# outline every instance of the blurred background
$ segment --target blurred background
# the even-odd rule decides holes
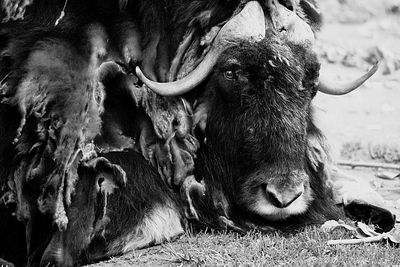
[[[321,93],[317,95],[315,102],[317,117],[317,123],[326,136],[331,147],[333,157],[335,161],[366,162],[400,165],[400,0],[320,0],[320,6],[324,19],[324,25],[318,37],[317,50],[322,61],[323,74],[333,81],[348,81],[357,77],[370,68],[378,59],[381,63],[378,72],[369,81],[356,91],[344,96],[329,96]],[[367,179],[386,199],[389,205],[400,215],[400,178],[396,176],[400,174],[400,170],[361,168],[352,169],[347,167],[347,171],[363,180]]]

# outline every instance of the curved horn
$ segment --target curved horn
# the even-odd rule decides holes
[[[280,4],[278,0],[269,0],[268,5],[270,12],[271,19],[273,26],[277,32],[286,37],[290,41],[296,44],[302,44],[308,43],[312,45],[315,41],[315,36],[309,24],[305,20],[300,18],[295,12],[291,11],[281,4]],[[295,0],[288,0],[296,5],[297,1]]]
[[[166,96],[174,96],[183,94],[198,86],[211,72],[213,67],[216,63],[219,55],[228,47],[236,44],[238,40],[248,40],[261,41],[265,36],[265,17],[261,5],[256,1],[249,1],[240,12],[229,20],[221,29],[215,39],[210,50],[200,64],[190,73],[182,79],[174,82],[166,83],[160,83],[149,80],[142,72],[139,67],[136,68],[136,72],[139,79],[149,88],[158,94]]]
[[[353,81],[346,84],[338,85],[340,84],[333,84],[332,82],[328,82],[324,80],[320,80],[318,86],[318,90],[326,94],[335,95],[343,95],[348,93],[358,88],[359,87],[366,81],[378,70],[379,66],[379,62],[376,62],[367,73],[366,73],[357,79]]]

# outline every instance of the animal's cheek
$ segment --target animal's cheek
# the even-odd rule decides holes
[[[219,87],[217,89],[217,97],[218,97],[225,102],[229,102],[227,103],[234,101],[234,88],[230,82],[221,82],[220,84],[219,82]]]
[[[247,74],[242,74],[244,75],[238,75],[238,79],[237,79],[236,83],[239,83],[241,87],[245,87],[248,83],[249,85],[249,81],[248,76]]]
[[[230,92],[233,84],[233,81],[224,78],[223,75],[219,75],[217,79],[217,89],[219,92],[228,93]]]
[[[250,88],[249,84],[247,82],[235,81],[232,81],[228,82],[224,82],[222,86],[219,87],[218,92],[220,98],[229,103],[234,103],[239,106],[249,102],[249,100],[255,99],[254,98],[254,90]]]

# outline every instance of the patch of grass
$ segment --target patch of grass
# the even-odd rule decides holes
[[[210,232],[202,233],[193,236],[189,234],[172,243],[167,243],[160,246],[138,251],[107,262],[96,264],[96,266],[400,266],[400,249],[384,243],[353,245],[347,245],[327,246],[327,240],[349,238],[349,234],[341,231],[330,233],[323,232],[316,226],[304,228],[301,232],[290,234],[279,233],[265,234],[258,232],[251,232],[244,236],[240,236],[234,233],[214,233]]]
[[[372,143],[367,144],[365,143],[361,143],[360,141],[348,142],[343,143],[340,153],[340,157],[344,159],[355,160],[366,159],[371,160],[375,160],[388,163],[400,163],[400,142],[391,141]]]
[[[372,159],[380,159],[390,163],[399,163],[400,161],[400,145],[395,143],[390,143],[386,144],[369,144],[369,152]]]
[[[342,158],[349,159],[354,159],[359,158],[361,152],[362,154],[363,150],[365,150],[362,145],[361,142],[357,141],[353,142],[345,142],[342,146],[340,153],[340,155]]]

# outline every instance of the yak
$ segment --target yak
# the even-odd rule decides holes
[[[255,226],[266,227],[291,226],[318,222],[342,216],[340,209],[336,208],[327,186],[326,162],[319,155],[325,153],[322,135],[312,121],[312,98],[319,91],[337,94],[346,93],[358,87],[376,71],[376,67],[359,79],[343,87],[328,86],[319,79],[319,62],[312,48],[314,33],[310,24],[306,23],[307,13],[302,19],[277,1],[242,1],[220,17],[200,12],[207,9],[200,2],[209,7],[230,5],[231,1],[201,1],[188,7],[196,6],[196,21],[203,32],[214,23],[225,23],[215,29],[211,46],[198,66],[183,79],[182,74],[174,71],[170,83],[158,83],[168,80],[163,73],[163,63],[152,75],[154,59],[143,65],[144,74],[138,66],[133,74],[119,75],[109,84],[102,77],[102,59],[108,46],[107,27],[80,16],[77,25],[67,15],[56,28],[49,31],[44,26],[36,32],[17,37],[9,31],[0,33],[12,40],[5,50],[10,55],[5,72],[12,69],[12,75],[7,80],[6,103],[17,105],[19,114],[15,116],[20,123],[4,134],[16,133],[14,140],[5,147],[12,150],[10,168],[5,170],[11,178],[9,184],[17,200],[17,218],[25,222],[28,262],[33,265],[74,265],[118,254],[153,243],[162,242],[182,233],[186,219],[197,224],[244,231]],[[185,181],[197,182],[194,189],[188,185],[186,193],[191,219],[186,210],[182,211],[181,203],[156,173],[141,157],[130,151],[100,154],[94,153],[92,145],[105,132],[104,121],[111,118],[119,128],[123,117],[135,120],[132,127],[121,128],[126,136],[123,140],[142,138],[141,121],[147,128],[151,120],[143,115],[119,116],[120,110],[108,117],[102,114],[104,107],[114,107],[107,99],[107,91],[121,85],[129,88],[134,96],[148,88],[162,95],[180,95],[196,88],[201,95],[195,109],[195,118],[200,116],[204,123],[203,132],[198,135],[201,145],[196,157],[194,175]],[[158,49],[167,33],[162,27],[148,38],[147,49]],[[124,56],[123,69],[141,56],[132,56],[122,40],[119,48]],[[172,226],[157,232],[159,219],[150,217],[154,214],[167,217]],[[314,10],[308,1],[300,1],[300,9],[291,4],[296,11]],[[134,74],[146,85],[139,89],[129,84]],[[126,221],[127,231],[122,231],[122,225],[113,226],[113,222]],[[135,23],[128,22],[128,33],[135,33]],[[185,31],[177,29],[175,38],[181,39]],[[46,2],[35,1],[31,8],[36,9]],[[178,1],[166,2],[169,12]],[[178,49],[187,50],[179,42],[171,42]],[[322,148],[315,152],[314,139]],[[122,37],[135,37],[122,30]],[[184,101],[191,103],[189,92]],[[112,68],[120,73],[120,69],[111,63]],[[169,56],[159,55],[160,62]],[[109,136],[122,133],[109,131]],[[155,194],[160,194],[160,198],[149,198]],[[126,213],[124,209],[132,210],[133,215]],[[175,30],[170,24],[166,30]],[[141,230],[146,232],[142,240]]]
[[[209,199],[205,198],[207,208],[199,207],[198,211],[209,210],[213,218],[218,213],[226,223],[231,216],[243,227],[242,218],[270,223],[276,221],[278,225],[293,224],[299,224],[308,220],[321,221],[329,217],[330,211],[323,212],[324,207],[333,207],[329,202],[325,203],[319,199],[315,201],[313,195],[328,196],[322,185],[327,183],[326,167],[328,155],[324,148],[324,139],[312,120],[311,99],[318,91],[338,95],[345,94],[357,88],[376,72],[377,65],[373,66],[366,74],[352,82],[342,85],[329,84],[319,78],[319,62],[313,50],[315,38],[312,26],[276,1],[269,1],[267,17],[264,13],[265,8],[257,2],[250,1],[220,29],[214,40],[213,44],[201,63],[185,77],[172,82],[162,83],[148,79],[138,66],[136,70],[137,75],[149,88],[162,95],[168,96],[187,95],[193,89],[200,90],[202,95],[197,97],[194,119],[204,131],[204,139],[197,154],[195,176],[199,182],[204,182]],[[319,191],[313,176],[322,179]],[[297,218],[301,214],[306,215],[291,222],[290,217]],[[210,225],[218,225],[212,219]],[[246,23],[251,20],[251,28]]]
[[[132,250],[174,239],[184,232],[185,226],[189,223],[196,227],[210,226],[217,229],[230,229],[241,232],[255,228],[263,230],[282,229],[314,223],[320,223],[326,220],[343,218],[344,214],[341,208],[335,205],[331,191],[327,186],[327,172],[325,163],[316,157],[310,140],[324,138],[313,122],[312,100],[316,93],[319,68],[319,62],[315,54],[302,46],[283,39],[271,31],[267,31],[265,38],[257,42],[242,41],[222,53],[205,85],[210,92],[210,109],[204,138],[197,155],[195,177],[204,181],[205,193],[199,196],[196,191],[190,192],[199,219],[187,218],[178,195],[162,180],[156,170],[137,152],[130,150],[98,154],[98,157],[81,164],[78,168],[79,177],[70,204],[65,210],[73,223],[68,225],[66,231],[49,230],[47,240],[42,247],[43,253],[30,264],[64,266],[75,266],[128,252]],[[112,81],[115,89],[120,78]]]

